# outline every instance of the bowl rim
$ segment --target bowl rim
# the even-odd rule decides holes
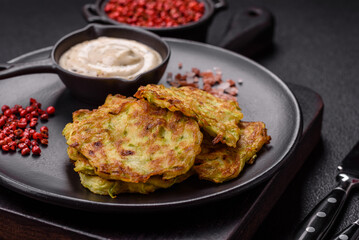
[[[131,83],[135,83],[139,81],[142,76],[150,72],[155,71],[161,67],[168,62],[171,54],[171,50],[167,42],[162,39],[161,37],[154,33],[144,29],[138,27],[123,25],[104,25],[93,23],[91,23],[80,29],[75,30],[65,35],[56,42],[52,50],[50,57],[56,68],[60,71],[70,75],[94,81],[117,81]],[[151,69],[141,73],[131,80],[119,77],[98,77],[85,75],[70,71],[60,66],[59,61],[57,61],[55,56],[58,48],[64,41],[81,33],[90,32],[98,33],[100,29],[111,29],[120,31],[123,30],[131,31],[146,35],[156,40],[165,46],[166,54],[159,65]],[[89,38],[88,40],[95,39],[102,36],[107,36],[103,35],[96,34],[94,38]],[[141,38],[135,41],[141,42]],[[76,43],[71,46],[74,46],[78,43]],[[64,54],[63,52],[60,56]]]
[[[145,27],[139,26],[139,28],[154,32],[156,32],[160,33],[181,30],[186,30],[203,25],[208,21],[210,20],[214,13],[215,8],[212,0],[196,0],[205,4],[205,11],[203,15],[198,21],[192,22],[177,26],[169,27]],[[109,17],[104,10],[105,1],[106,2],[110,1],[108,0],[96,0],[95,4],[94,5],[96,8],[97,13],[108,22],[115,25],[133,26],[136,27],[136,26],[125,23],[122,23],[114,20]]]

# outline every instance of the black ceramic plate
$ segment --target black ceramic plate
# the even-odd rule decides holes
[[[269,71],[255,63],[237,54],[212,46],[183,40],[167,39],[172,50],[172,54],[167,71],[175,74],[181,72],[190,71],[193,66],[202,70],[211,69],[217,67],[222,70],[224,79],[242,80],[243,84],[239,86],[238,102],[243,112],[245,121],[264,121],[272,138],[271,144],[261,152],[253,166],[247,166],[243,172],[237,179],[221,184],[216,184],[198,180],[195,176],[168,189],[164,189],[148,195],[132,194],[123,194],[114,199],[107,196],[101,196],[93,194],[81,186],[78,175],[74,172],[66,152],[67,145],[61,133],[66,123],[71,122],[72,111],[82,108],[94,108],[98,107],[85,104],[72,97],[58,77],[53,74],[38,74],[26,75],[0,81],[1,97],[0,105],[4,104],[11,105],[18,104],[27,105],[30,97],[36,98],[45,107],[52,104],[56,109],[56,115],[46,123],[40,123],[38,127],[45,125],[49,127],[49,147],[44,148],[40,157],[28,156],[24,157],[17,153],[0,153],[0,183],[5,186],[17,192],[42,201],[69,207],[94,211],[133,211],[156,210],[192,206],[229,197],[248,189],[269,178],[287,158],[297,143],[301,132],[301,118],[299,106],[294,96],[284,83]],[[27,62],[47,56],[52,48],[45,48],[16,58],[12,62]],[[166,73],[160,82],[166,85]],[[182,70],[177,67],[179,63],[183,64]]]

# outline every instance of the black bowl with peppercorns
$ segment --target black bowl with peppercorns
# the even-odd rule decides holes
[[[161,36],[187,39],[204,42],[206,38],[207,30],[212,20],[215,13],[227,5],[225,0],[217,0],[215,4],[212,0],[180,0],[176,1],[170,0],[98,0],[93,4],[86,4],[83,8],[83,14],[87,21],[91,23],[96,23],[118,25],[127,25],[140,27],[153,32]]]
[[[87,102],[96,103],[102,103],[108,94],[121,94],[127,96],[133,95],[137,90],[139,86],[150,84],[155,84],[159,82],[166,69],[171,53],[169,45],[157,35],[144,29],[126,26],[107,26],[99,24],[90,24],[84,28],[73,32],[65,36],[56,43],[52,50],[51,55],[47,58],[32,62],[26,63],[10,63],[0,64],[0,80],[21,75],[33,73],[56,73],[74,96]],[[74,46],[101,38],[101,37],[124,40],[139,43],[150,48],[156,52],[159,57],[158,64],[133,76],[131,79],[116,76],[104,77],[98,75],[93,76],[80,73],[71,69],[64,68],[60,62],[61,57]],[[120,49],[120,54],[115,56],[115,61],[123,61],[118,58],[123,52],[129,52],[129,61],[133,61],[133,53],[130,47],[130,50],[124,50]],[[107,48],[107,51],[119,51],[116,48],[112,50]],[[100,60],[102,55],[100,54]]]

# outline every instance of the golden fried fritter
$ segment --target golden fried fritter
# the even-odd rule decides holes
[[[175,183],[179,183],[187,179],[191,175],[192,171],[190,171],[184,174],[168,180],[164,180],[158,176],[154,176],[148,179],[147,183],[137,183],[125,182],[117,180],[109,180],[102,178],[98,176],[89,175],[79,172],[81,184],[92,192],[96,194],[103,195],[109,195],[112,197],[122,193],[136,193],[147,194],[153,192],[158,189],[163,188],[168,188],[175,184]]]
[[[108,180],[95,175],[89,175],[79,172],[81,184],[92,192],[96,194],[103,195],[109,195],[114,198],[117,194],[129,192],[143,193],[143,194],[152,192],[156,190],[154,186],[150,184],[144,183],[130,183],[117,180]]]
[[[193,168],[184,174],[168,180],[164,180],[159,176],[153,176],[148,179],[146,183],[138,182],[140,183],[125,182],[118,180],[111,180],[105,179],[96,175],[93,167],[89,163],[87,159],[73,147],[69,147],[68,152],[70,159],[74,161],[75,168],[73,169],[79,174],[81,183],[84,187],[89,189],[91,192],[102,195],[109,195],[112,197],[122,193],[140,193],[145,194],[153,192],[160,188],[167,188],[172,186],[173,184],[181,182],[185,180],[189,177],[194,174]]]
[[[84,156],[74,148],[70,146],[69,146],[67,150],[67,151],[69,158],[73,161],[75,168],[73,169],[77,172],[80,172],[89,175],[96,175],[96,174],[93,167],[90,164],[87,158]]]
[[[237,125],[243,116],[237,102],[224,100],[216,97],[211,94],[197,88],[189,87],[182,87],[178,88],[174,87],[167,88],[162,85],[148,85],[144,87],[140,87],[134,96],[141,99],[143,98],[159,107],[166,108],[172,111],[180,111],[185,115],[196,119],[201,127],[212,136],[215,137],[213,143],[221,142],[227,144],[228,146],[235,147],[239,137],[240,130]]]
[[[239,125],[240,131],[241,129],[239,140],[236,148],[231,148],[224,144],[219,144],[213,145],[205,134],[201,147],[202,147],[202,151],[196,158],[194,169],[199,176],[200,179],[203,179],[218,183],[230,180],[237,177],[242,170],[246,163],[252,164],[256,157],[257,152],[261,149],[263,145],[269,143],[271,138],[267,134],[265,124],[261,122],[240,122]]]
[[[158,175],[165,180],[175,178],[188,172],[193,165],[195,157],[200,151],[200,146],[203,136],[196,121],[183,115],[179,112],[171,112],[166,109],[157,107],[143,100],[128,98],[118,95],[108,95],[104,105],[92,111],[86,110],[80,110],[73,113],[73,123],[67,124],[63,132],[69,146],[75,149],[86,158],[96,174],[102,178],[135,183],[141,182],[145,183],[150,177]]]

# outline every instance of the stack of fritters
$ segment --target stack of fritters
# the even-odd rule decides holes
[[[166,108],[172,111],[180,111],[186,116],[194,118],[202,128],[214,138],[212,142],[215,144],[219,142],[227,144],[228,146],[235,147],[239,137],[240,130],[237,125],[243,117],[237,102],[224,100],[216,97],[204,91],[194,87],[166,88],[162,85],[148,85],[144,87],[140,87],[135,95],[136,98],[144,99],[153,104],[162,108]]]
[[[63,132],[68,144],[68,155],[73,161],[75,166],[74,170],[79,173],[82,185],[97,194],[114,196],[120,193],[129,192],[149,193],[159,188],[166,188],[184,180],[193,174],[198,174],[199,178],[219,183],[237,177],[246,162],[252,163],[257,153],[265,143],[269,143],[270,138],[266,133],[265,125],[260,122],[241,122],[242,114],[236,102],[219,99],[204,91],[192,87],[169,88],[159,85],[150,85],[140,88],[135,95],[138,99],[115,95],[109,95],[103,105],[93,111],[85,110],[79,110],[73,113],[73,123],[67,124]]]
[[[218,98],[209,93],[194,87],[166,88],[162,85],[148,85],[144,87],[140,87],[134,97],[146,100],[154,105],[174,111],[181,111],[184,115],[196,119],[200,126],[204,131],[204,138],[201,147],[201,153],[196,158],[195,164],[193,168],[200,178],[214,182],[219,183],[230,180],[237,177],[246,163],[253,164],[256,154],[264,144],[270,143],[270,136],[267,135],[267,131],[263,122],[240,122],[243,116],[237,102]]]
[[[95,193],[115,195],[122,192],[140,192],[145,193],[154,191],[157,187],[167,187],[186,178],[195,161],[195,156],[199,154],[203,136],[196,121],[183,115],[179,112],[171,112],[165,109],[159,108],[143,100],[128,98],[118,95],[108,95],[104,105],[93,111],[85,110],[79,110],[73,113],[73,123],[67,124],[63,132],[67,140],[69,157],[74,161],[76,171],[80,173],[82,184]]]

